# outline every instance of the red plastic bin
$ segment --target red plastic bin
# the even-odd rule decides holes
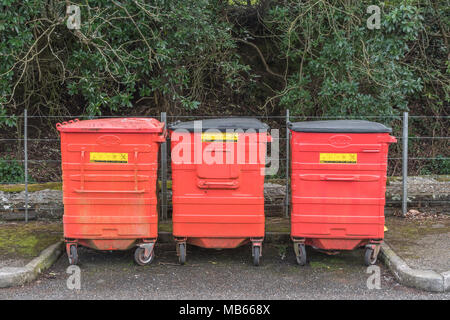
[[[137,246],[135,253],[135,261],[141,265],[151,263],[154,256],[153,248],[158,234],[158,220],[156,187],[159,144],[165,141],[164,124],[154,119],[134,118],[117,118],[80,121],[76,120],[56,125],[61,135],[61,145],[64,211],[63,221],[66,250],[71,264],[76,264],[78,260],[77,246],[81,245],[100,250],[124,250]]]
[[[292,150],[291,161],[291,237],[294,242],[294,248],[298,263],[302,265],[306,264],[305,244],[321,250],[350,250],[360,247],[366,247],[365,264],[370,265],[375,263],[384,235],[384,212],[388,150],[389,144],[396,142],[395,137],[391,136],[392,129],[378,123],[359,120],[336,120],[334,121],[314,121],[290,123],[291,139],[290,145]]]
[[[240,118],[226,118],[195,121],[202,127],[196,130],[194,122],[180,122],[170,125],[172,170],[173,234],[177,244],[177,252],[180,263],[184,264],[186,257],[186,243],[207,248],[234,248],[251,241],[254,265],[258,265],[261,254],[261,245],[264,237],[265,227],[264,202],[264,174],[266,147],[269,137],[267,132],[268,126],[256,119]]]

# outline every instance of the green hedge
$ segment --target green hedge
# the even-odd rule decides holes
[[[289,107],[296,115],[396,115],[408,108],[439,115],[449,101],[449,66],[448,59],[449,9],[445,1],[417,0],[393,0],[378,3],[382,9],[380,30],[369,30],[366,26],[367,8],[373,1],[345,1],[341,0],[319,1],[286,1],[154,0],[114,1],[108,0],[70,1],[81,8],[81,30],[69,30],[66,25],[66,1],[0,0],[0,126],[15,126],[15,117],[28,107],[31,114],[52,115],[71,115],[130,114],[138,109],[141,114],[150,108],[184,114],[197,109],[204,113],[216,114],[233,109],[243,113],[276,114]]]

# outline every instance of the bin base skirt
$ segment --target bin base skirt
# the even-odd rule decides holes
[[[85,247],[86,247],[98,250],[127,250],[132,248],[137,244],[137,239],[120,239],[122,240],[114,239],[77,239],[77,243]]]
[[[312,247],[316,249],[325,250],[353,250],[358,248],[363,247],[370,243],[380,243],[379,239],[376,240],[372,239],[344,239],[322,238],[307,238],[303,240],[305,244]],[[300,239],[297,237],[292,237],[295,239]]]
[[[369,241],[368,239],[362,240],[358,239],[354,240],[344,239],[307,239],[306,244],[320,249],[327,250],[353,250],[358,247],[366,245]]]
[[[188,243],[207,248],[234,248],[244,244],[250,239],[257,238],[264,238],[265,232],[264,216],[262,216],[261,222],[255,223],[236,222],[230,223],[212,223],[209,221],[205,223],[197,222],[179,222],[173,221],[173,234],[175,238],[187,238]]]
[[[230,248],[235,248],[243,245],[249,242],[251,240],[248,238],[197,238],[187,238],[187,243],[200,247],[207,248],[223,249]]]

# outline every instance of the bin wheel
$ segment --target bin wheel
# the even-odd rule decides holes
[[[253,246],[253,262],[254,266],[259,266],[260,264],[260,254],[261,248],[258,246]]]
[[[69,259],[69,264],[72,265],[77,265],[78,261],[78,257],[77,248],[75,245],[71,245],[70,248],[70,253],[68,257]]]
[[[307,259],[306,248],[304,244],[296,244],[298,245],[298,249],[299,255],[296,256],[297,264],[301,266],[305,266],[307,261]]]
[[[186,261],[186,244],[184,243],[180,243],[179,245],[178,243],[179,253],[179,261],[180,265],[184,265]]]
[[[376,256],[375,251],[373,248],[368,247],[365,251],[364,262],[365,260],[365,265],[368,266],[375,265],[375,264],[377,260],[377,254]]]
[[[137,264],[141,266],[143,266],[151,264],[154,258],[154,253],[153,249],[148,257],[145,256],[145,249],[140,247],[138,247],[135,251],[134,255],[134,259]]]

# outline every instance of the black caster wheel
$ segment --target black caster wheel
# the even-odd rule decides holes
[[[146,257],[145,254],[145,248],[138,247],[135,251],[134,255],[134,259],[137,264],[141,266],[143,266],[151,264],[154,259],[154,251],[152,250],[149,255],[149,256]]]
[[[253,262],[254,266],[259,266],[260,264],[260,256],[261,248],[258,246],[253,246],[252,250],[253,258]]]
[[[365,253],[364,260],[366,266],[368,266],[375,265],[375,264],[377,261],[377,255],[375,254],[375,250],[372,248],[369,247],[365,249]]]
[[[186,261],[186,244],[184,243],[180,243],[179,245],[178,243],[179,255],[179,263],[180,265],[184,265]]]
[[[298,244],[298,250],[299,254],[296,257],[297,264],[301,266],[305,266],[307,262],[307,259],[306,248],[304,244]]]
[[[77,265],[78,263],[78,258],[77,247],[75,245],[71,245],[70,248],[70,252],[68,256],[70,266],[71,265]]]

